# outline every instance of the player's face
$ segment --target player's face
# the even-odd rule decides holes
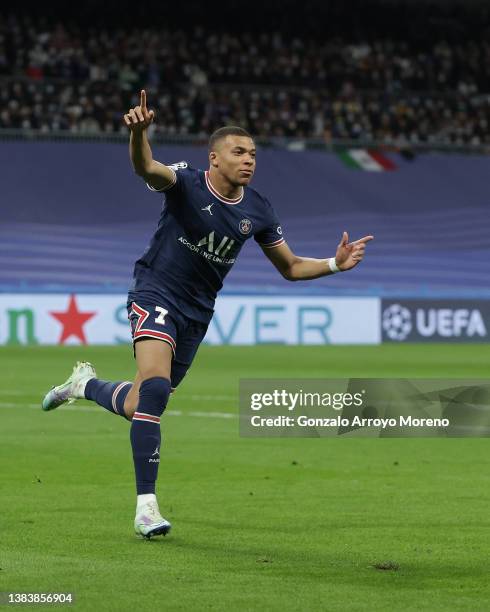
[[[251,180],[255,171],[256,159],[256,148],[252,138],[241,136],[229,135],[217,142],[216,150],[210,153],[210,161],[231,184],[238,185],[247,185]]]

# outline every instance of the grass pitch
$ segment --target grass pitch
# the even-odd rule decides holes
[[[164,443],[158,488],[161,511],[174,525],[170,536],[147,541],[137,539],[132,532],[135,498],[128,423],[87,401],[44,414],[38,406],[46,389],[64,380],[77,358],[93,361],[102,379],[132,379],[134,365],[129,347],[0,348],[3,377],[0,385],[1,445],[0,591],[74,592],[76,609],[83,610],[316,610],[488,610],[490,457],[487,439],[239,439],[237,418],[224,417],[219,413],[237,413],[238,378],[248,377],[489,377],[490,346],[386,346],[372,347],[202,347],[193,368],[174,397],[163,420]]]

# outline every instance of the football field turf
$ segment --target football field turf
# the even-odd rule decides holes
[[[128,422],[86,401],[44,414],[38,404],[49,385],[62,383],[78,358],[93,361],[102,379],[131,380],[134,366],[129,347],[1,348],[2,380],[0,384],[1,448],[0,591],[43,592],[74,592],[76,610],[301,610],[483,610],[489,608],[490,511],[490,442],[486,439],[389,439],[367,438],[246,439],[238,437],[237,394],[239,377],[489,377],[490,345],[386,345],[377,347],[202,347],[191,371],[171,401],[162,422],[164,440],[158,487],[161,513],[174,524],[169,536],[148,541],[136,538],[132,527],[135,497]],[[388,569],[376,569],[376,564],[387,564]]]

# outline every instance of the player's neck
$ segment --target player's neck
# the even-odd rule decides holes
[[[215,168],[211,167],[208,172],[208,178],[212,186],[217,193],[225,198],[230,199],[235,199],[241,196],[243,191],[243,187],[239,185],[234,185],[227,180],[224,176],[217,172]]]

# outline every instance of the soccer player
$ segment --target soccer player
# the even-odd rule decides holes
[[[223,127],[212,134],[209,141],[209,170],[194,169],[185,162],[165,165],[153,159],[146,131],[154,119],[154,112],[147,109],[146,95],[143,89],[139,105],[123,116],[130,133],[129,154],[134,169],[152,191],[166,194],[157,229],[149,245],[134,267],[134,278],[128,294],[128,314],[131,326],[137,373],[133,383],[125,381],[111,382],[98,379],[92,365],[86,362],[78,363],[67,381],[48,392],[43,401],[42,408],[46,411],[76,399],[89,399],[131,422],[130,435],[136,479],[137,505],[134,526],[136,533],[147,538],[169,532],[171,524],[161,516],[155,494],[155,486],[160,458],[160,418],[166,407],[171,391],[177,387],[189,368],[211,320],[216,296],[246,240],[253,237],[282,276],[291,281],[314,279],[354,268],[363,259],[366,245],[373,237],[369,235],[350,243],[345,231],[333,258],[317,259],[296,256],[287,245],[277,216],[269,201],[249,186],[256,168],[256,147],[253,139],[243,128]]]

